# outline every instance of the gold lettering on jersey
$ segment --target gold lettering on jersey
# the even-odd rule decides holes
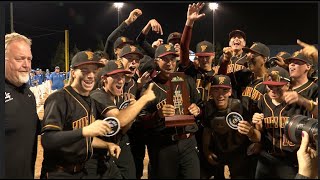
[[[242,96],[244,96],[248,97],[252,100],[257,101],[261,98],[262,94],[257,90],[251,87],[246,87],[242,94]]]
[[[245,66],[238,64],[229,64],[227,68],[227,73],[231,73],[234,72],[239,71],[245,68]]]
[[[200,48],[201,48],[201,52],[204,52],[206,50],[207,46],[208,45],[201,45]]]
[[[267,117],[265,118],[264,119],[265,126],[268,130],[268,128],[284,128],[287,121],[288,121],[289,117],[281,117],[280,121],[279,118],[280,117]]]
[[[295,146],[295,144],[287,139],[285,135],[286,134],[283,134],[282,139],[283,139],[282,142],[282,146]]]
[[[78,120],[77,120],[72,123],[72,128],[75,129],[79,129],[89,125],[89,123],[90,125],[89,120],[87,116],[82,118],[81,118]]]
[[[161,101],[156,105],[158,110],[161,109],[165,104],[166,106],[166,99],[165,99]]]
[[[88,56],[88,60],[92,60],[93,58],[93,53],[89,51],[85,51],[86,55]]]

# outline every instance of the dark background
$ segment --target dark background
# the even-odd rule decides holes
[[[38,67],[45,69],[50,67],[50,60],[54,56],[59,42],[64,42],[64,29],[69,30],[70,39],[69,46],[70,51],[76,45],[79,50],[83,50],[90,49],[95,51],[100,40],[104,43],[108,36],[117,26],[117,11],[112,2],[77,2],[58,1],[54,2],[13,2],[13,8],[14,30],[31,38],[33,42],[32,49],[34,59],[32,65],[33,70]],[[261,3],[257,2],[239,3],[219,2],[219,9],[215,12],[214,21],[215,42],[221,44],[222,47],[228,46],[228,33],[235,29],[241,29],[247,34],[247,46],[251,46],[252,42],[257,41],[261,42],[267,45],[296,45],[297,38],[312,44],[317,44],[318,36],[318,2],[308,3],[294,3],[290,2],[286,3]],[[149,33],[148,40],[151,43],[158,38],[162,38],[166,41],[168,34],[174,31],[182,32],[185,24],[188,5],[190,3],[186,2],[129,2],[125,4],[120,13],[120,23],[127,18],[129,14],[133,9],[138,8],[142,10],[143,14],[130,26],[129,31],[125,35],[132,39],[136,37],[149,20],[154,18],[161,24],[164,31],[163,37],[152,32]],[[194,24],[193,34],[190,49],[194,50],[197,42],[204,40],[212,41],[213,28],[212,21],[212,12],[206,4],[202,11],[206,16]],[[5,14],[5,32],[10,34],[10,7],[7,2]]]

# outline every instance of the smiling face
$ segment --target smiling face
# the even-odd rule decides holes
[[[290,77],[293,78],[297,79],[298,78],[305,76],[307,76],[308,71],[311,69],[311,66],[302,61],[298,60],[290,60],[289,63],[289,69]]]
[[[32,59],[31,46],[23,40],[15,40],[10,43],[6,48],[5,57],[5,78],[10,82],[16,86],[19,87],[25,83],[27,83],[29,79],[29,74],[31,70],[31,63]]]
[[[118,73],[108,76],[103,76],[102,79],[104,83],[104,88],[106,92],[111,92],[111,94],[115,96],[119,96],[123,93],[123,89],[125,82],[125,74],[123,73]]]
[[[243,37],[239,34],[235,34],[229,41],[229,46],[234,50],[238,50],[238,51],[242,50],[243,46],[244,48],[246,44],[246,42]]]
[[[160,58],[158,58],[156,59],[156,63],[157,63],[161,71],[160,75],[162,76],[169,77],[171,72],[172,74],[175,71],[176,67],[176,56],[172,54],[170,54],[165,56],[164,56]]]
[[[124,56],[123,55],[123,59],[129,63],[125,66],[127,68],[125,69],[131,71],[131,74],[127,74],[128,77],[133,77],[137,70],[140,64],[140,59],[141,59],[138,54],[128,54]]]
[[[228,101],[230,96],[231,96],[231,88],[217,87],[213,87],[215,88],[211,88],[211,94],[215,103],[217,108],[221,110],[226,109],[228,105]]]
[[[71,74],[74,80],[73,81],[71,85],[78,93],[84,96],[88,96],[90,92],[93,88],[94,87],[96,74],[98,70],[98,66],[96,65],[91,64],[87,65],[81,65],[76,68],[71,70]]]

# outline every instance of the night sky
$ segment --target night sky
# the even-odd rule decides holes
[[[68,28],[70,37],[70,51],[76,45],[78,49],[85,50],[89,48],[93,50],[97,50],[97,44],[102,40],[104,44],[108,36],[117,26],[117,11],[110,2],[61,2],[14,2],[13,14],[14,20],[14,30],[31,38],[33,42],[32,48],[34,60],[33,59],[32,68],[39,67],[43,69],[48,68],[57,48],[59,41],[64,42],[64,30]],[[318,44],[318,3],[243,3],[235,3],[219,2],[219,8],[214,15],[214,22],[215,42],[219,42],[223,47],[228,45],[228,34],[231,30],[240,29],[246,33],[247,37],[247,46],[251,46],[252,42],[257,41],[270,45],[295,45],[297,38],[312,44]],[[131,2],[125,4],[120,13],[120,23],[127,18],[129,14],[133,9],[138,8],[142,10],[143,14],[130,27],[128,32],[124,35],[132,39],[136,37],[149,20],[154,18],[161,24],[164,31],[163,37],[152,32],[149,33],[148,40],[151,43],[158,38],[162,38],[166,41],[168,34],[174,31],[182,32],[185,23],[188,4],[187,2],[176,2],[172,3],[164,2],[149,2],[137,3]],[[202,19],[196,22],[193,29],[193,35],[190,49],[194,50],[197,42],[204,40],[212,41],[212,12],[207,5],[201,11],[207,15]],[[10,19],[9,2],[6,7],[6,33],[10,33]]]

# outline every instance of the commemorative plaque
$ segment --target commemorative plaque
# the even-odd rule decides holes
[[[195,124],[195,120],[194,116],[189,113],[188,108],[190,105],[190,98],[189,93],[186,86],[185,74],[182,72],[173,72],[175,73],[171,73],[170,78],[169,85],[169,89],[167,92],[167,104],[172,104],[175,108],[175,115],[170,117],[165,117],[165,126],[167,127],[182,126],[191,125]]]

